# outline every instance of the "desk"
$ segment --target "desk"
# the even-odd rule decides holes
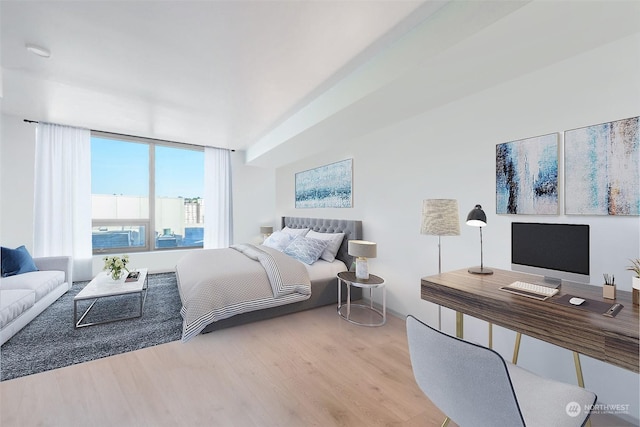
[[[564,306],[546,301],[540,301],[508,293],[498,289],[517,280],[526,282],[539,281],[541,277],[509,271],[494,269],[494,275],[472,275],[464,269],[421,278],[421,298],[462,313],[591,357],[635,372],[640,372],[639,359],[639,308],[632,305],[631,293],[617,290],[615,302],[624,304],[624,308],[614,319],[573,307]],[[603,301],[601,288],[597,287],[563,282],[559,292],[554,298],[567,294]]]

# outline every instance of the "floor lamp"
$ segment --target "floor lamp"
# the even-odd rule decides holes
[[[454,199],[427,199],[423,201],[422,220],[421,234],[432,235],[438,236],[438,273],[441,274],[441,236],[456,236],[460,235],[458,202]],[[438,329],[441,330],[441,306],[438,304]]]

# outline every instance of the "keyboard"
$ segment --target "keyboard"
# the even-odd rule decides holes
[[[507,286],[500,287],[500,289],[511,293],[521,295],[523,296],[540,300],[545,300],[559,292],[558,289],[541,285],[533,284],[525,282],[517,281]]]

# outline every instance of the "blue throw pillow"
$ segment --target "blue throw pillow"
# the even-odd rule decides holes
[[[3,247],[0,248],[1,268],[1,276],[5,277],[34,271],[38,271],[32,258],[25,246],[24,245],[15,249],[11,249]]]
[[[284,253],[300,261],[309,265],[313,264],[321,255],[326,248],[329,242],[328,241],[298,236],[285,248]]]

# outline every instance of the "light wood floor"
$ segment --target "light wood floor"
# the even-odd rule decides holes
[[[387,325],[377,328],[355,326],[339,318],[333,306],[323,308],[198,336],[188,343],[175,342],[0,383],[0,425],[4,427],[19,426],[336,426],[439,426],[445,416],[422,394],[415,383],[409,360],[404,320],[389,316]]]

